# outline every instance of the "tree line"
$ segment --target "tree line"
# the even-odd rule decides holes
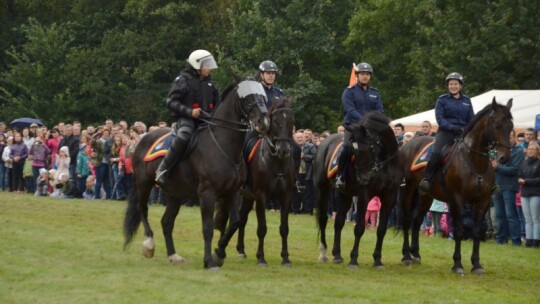
[[[171,82],[185,65],[185,60],[193,49],[207,49],[213,53],[220,67],[212,75],[222,92],[232,81],[231,71],[243,75],[254,75],[260,62],[269,59],[275,61],[280,68],[277,85],[295,98],[296,125],[300,127],[309,127],[319,131],[335,128],[342,121],[341,94],[348,83],[352,62],[369,62],[374,68],[373,86],[380,89],[386,115],[396,118],[432,108],[438,95],[445,92],[444,79],[449,72],[458,71],[464,75],[467,95],[473,96],[492,89],[537,89],[540,82],[540,10],[538,1],[449,1],[435,0],[413,1],[387,0],[205,0],[171,1],[157,0],[0,0],[0,92],[1,120],[9,121],[17,117],[28,116],[39,118],[48,123],[77,120],[87,123],[101,123],[107,118],[154,122],[167,119],[165,99]]]

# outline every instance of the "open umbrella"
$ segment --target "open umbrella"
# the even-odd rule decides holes
[[[14,128],[21,130],[22,129],[29,126],[34,123],[38,125],[38,126],[42,126],[44,125],[40,120],[32,118],[19,118],[14,120],[10,123],[10,125],[13,129]]]

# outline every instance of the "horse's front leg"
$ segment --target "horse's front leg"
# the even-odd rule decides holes
[[[288,244],[289,225],[288,224],[289,210],[292,202],[292,198],[294,193],[292,187],[286,191],[286,195],[282,195],[281,206],[282,206],[281,210],[281,214],[280,233],[282,240],[282,249],[281,253],[282,261],[282,265],[288,267],[293,266],[289,259]]]
[[[381,260],[382,254],[382,247],[384,239],[387,229],[387,225],[389,216],[394,208],[396,197],[392,192],[390,195],[381,195],[381,204],[382,206],[380,214],[380,219],[379,224],[377,228],[377,240],[375,249],[373,254],[374,262],[374,267],[379,269],[384,267],[384,266]]]
[[[329,193],[331,191],[336,191],[328,187],[322,188],[319,186],[315,186],[315,196],[318,203],[317,218],[319,228],[320,236],[319,256],[318,259],[321,262],[327,262],[328,260],[327,250],[326,233],[326,227],[328,222],[327,207],[327,203],[330,196]]]
[[[265,206],[267,205],[268,201],[267,197],[263,194],[260,193],[256,196],[259,198],[256,203],[257,227],[258,247],[256,255],[257,259],[257,265],[266,267],[267,263],[265,259],[264,248],[264,240],[267,233],[266,215],[265,210]]]
[[[204,191],[199,191],[200,213],[201,211],[202,226],[204,242],[204,259],[203,257],[204,268],[212,270],[220,269],[218,263],[213,259],[212,254],[212,242],[214,229],[214,225],[213,220],[216,198],[215,194],[211,191],[208,190]]]
[[[227,209],[229,210],[229,218],[230,220],[224,235],[222,235],[218,242],[218,248],[216,248],[215,253],[216,260],[219,266],[221,266],[226,256],[226,252],[225,251],[228,244],[234,234],[237,230],[240,224],[240,219],[239,210],[241,203],[241,197],[239,191],[235,191],[232,195],[226,198]]]
[[[253,209],[254,200],[245,198],[243,200],[240,210],[240,221],[238,233],[238,239],[236,248],[240,258],[247,258],[245,251],[245,245],[244,241],[245,235],[245,227],[247,223],[250,211]]]
[[[181,264],[184,262],[184,258],[177,254],[174,246],[173,235],[173,231],[175,223],[175,220],[179,212],[181,205],[179,201],[167,195],[167,200],[166,209],[162,217],[161,222],[163,232],[166,245],[169,262],[173,264]]]
[[[483,227],[483,221],[488,207],[489,209],[489,200],[482,204],[478,204],[478,206],[487,206],[483,208],[479,207],[475,208],[475,220],[473,244],[473,249],[471,257],[471,261],[473,266],[471,272],[475,274],[480,274],[478,275],[484,274],[484,269],[480,263],[480,256],[479,252],[480,246],[480,242],[483,232],[484,234]]]
[[[461,258],[461,242],[463,235],[462,216],[462,207],[456,203],[451,205],[450,209],[452,217],[452,222],[454,225],[454,235],[455,247],[453,256],[454,264],[452,268],[453,272],[459,275],[464,275],[464,271]]]
[[[336,265],[337,264],[343,263],[343,258],[341,255],[341,233],[344,226],[347,213],[352,203],[352,196],[348,196],[340,193],[338,196],[340,201],[338,205],[336,216],[334,224],[334,242],[332,252],[334,258],[333,261]],[[327,212],[326,208],[325,210],[321,210],[318,212]]]
[[[358,268],[359,244],[362,237],[365,231],[365,214],[367,207],[368,199],[365,194],[358,197],[357,209],[356,224],[354,228],[354,232],[355,240],[350,255],[351,260],[350,261],[348,267],[354,269]]]
[[[402,257],[401,264],[408,266],[413,263],[411,255],[411,250],[409,240],[409,231],[411,227],[412,223],[412,213],[410,209],[412,202],[413,198],[416,199],[414,195],[415,190],[411,187],[406,187],[401,189],[401,197],[400,197],[402,205],[402,224],[403,234]]]

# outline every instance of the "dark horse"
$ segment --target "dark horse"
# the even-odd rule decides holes
[[[290,142],[294,125],[294,115],[288,99],[275,102],[273,107],[269,109],[270,117],[270,130],[261,140],[251,160],[247,161],[248,172],[247,186],[240,212],[241,219],[239,228],[237,249],[240,256],[245,258],[244,241],[244,233],[249,213],[252,209],[256,199],[256,212],[258,221],[257,234],[259,241],[258,249],[256,254],[259,265],[266,265],[264,254],[264,241],[267,231],[265,207],[269,200],[278,200],[281,205],[281,223],[279,229],[282,240],[282,265],[291,266],[288,252],[287,239],[289,231],[288,222],[288,216],[295,189],[295,168],[291,150]]]
[[[375,250],[373,254],[374,264],[378,268],[382,267],[381,256],[382,245],[387,228],[387,221],[394,205],[403,173],[400,163],[398,151],[398,145],[393,132],[389,125],[389,119],[379,112],[370,112],[358,123],[346,128],[352,133],[351,140],[352,151],[355,157],[354,165],[348,167],[344,175],[346,182],[345,189],[338,194],[338,206],[334,229],[335,235],[332,253],[334,257],[334,263],[342,263],[343,259],[341,255],[341,231],[344,225],[346,214],[351,205],[353,196],[358,196],[358,206],[356,224],[354,230],[355,240],[351,255],[350,268],[358,268],[358,252],[360,240],[365,230],[365,214],[368,202],[373,196],[378,196],[381,201],[380,221],[377,231],[377,241]],[[328,219],[327,207],[330,191],[334,191],[331,180],[327,179],[327,165],[336,146],[342,142],[343,137],[340,133],[329,137],[319,146],[314,165],[314,180],[318,205],[318,221],[321,239],[319,261],[328,261],[326,237],[325,231]]]
[[[246,176],[246,170],[241,151],[247,128],[250,122],[258,132],[266,132],[269,124],[265,104],[265,94],[261,84],[252,80],[245,80],[228,88],[223,95],[224,99],[216,108],[211,118],[206,118],[208,126],[199,132],[197,144],[186,159],[180,162],[169,175],[168,180],[162,187],[167,196],[167,205],[161,221],[167,249],[168,258],[171,263],[181,263],[185,260],[176,253],[172,236],[175,219],[179,211],[182,198],[191,198],[200,202],[204,241],[204,267],[213,269],[221,266],[225,257],[225,249],[230,239],[238,227],[240,198],[238,191]],[[159,129],[144,136],[139,143],[133,155],[134,185],[134,193],[131,193],[124,221],[125,246],[129,244],[142,221],[145,231],[145,240],[143,244],[143,254],[147,257],[152,257],[154,253],[153,233],[148,222],[148,209],[147,202],[150,191],[154,184],[155,172],[161,160],[159,158],[147,163],[142,159],[149,147],[160,137],[171,130]],[[225,234],[222,234],[213,258],[211,251],[214,223],[214,210],[216,206],[230,211],[230,224]]]
[[[501,163],[507,162],[511,156],[509,135],[513,127],[512,117],[510,110],[512,103],[511,98],[505,106],[497,104],[494,97],[493,102],[477,113],[462,135],[450,150],[448,160],[441,170],[437,170],[430,193],[424,194],[417,190],[421,179],[424,175],[425,168],[415,172],[411,172],[412,163],[421,150],[429,143],[433,141],[433,137],[421,137],[415,138],[405,145],[400,151],[403,161],[403,167],[406,184],[402,192],[404,241],[402,251],[404,264],[420,263],[421,258],[419,252],[419,229],[424,217],[432,202],[433,198],[446,202],[449,206],[454,226],[455,249],[453,257],[454,263],[452,270],[459,275],[464,273],[461,258],[461,242],[463,234],[463,215],[467,208],[472,211],[474,223],[473,232],[473,251],[471,257],[472,267],[472,273],[483,274],[484,270],[480,263],[479,250],[482,224],[485,214],[489,207],[491,194],[494,190],[495,174],[489,160],[492,150],[497,152],[497,160]],[[410,246],[408,234],[412,224],[412,240]]]

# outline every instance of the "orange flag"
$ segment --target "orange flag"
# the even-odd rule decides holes
[[[349,86],[353,86],[357,84],[355,83],[357,83],[355,70],[356,66],[354,62],[353,64],[350,76],[349,85]]]

